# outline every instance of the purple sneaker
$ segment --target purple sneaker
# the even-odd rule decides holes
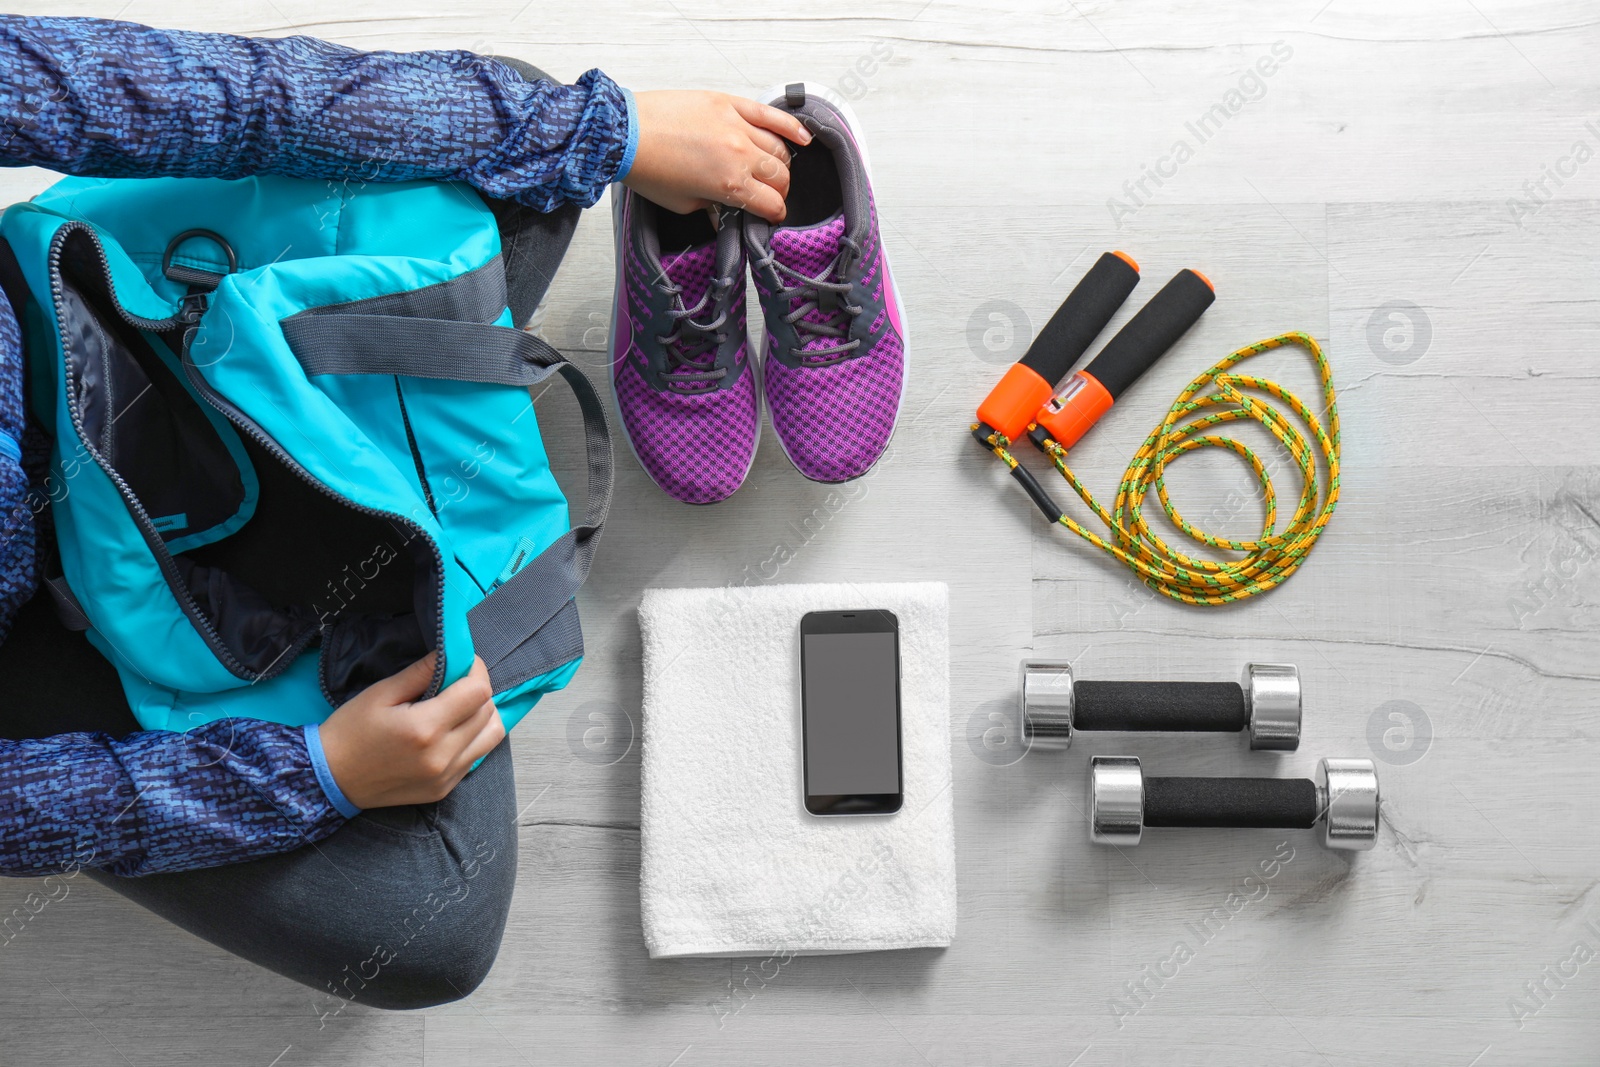
[[[749,359],[745,326],[745,258],[737,215],[726,211],[716,231],[705,211],[682,216],[663,210],[622,186],[613,188],[613,211],[617,245],[617,278],[610,349],[613,390],[632,451],[646,472],[669,496],[690,504],[721,502],[739,488],[753,461],[759,434],[759,382]]]
[[[864,475],[884,453],[892,435],[903,397],[907,362],[907,336],[899,299],[882,245],[864,150],[847,104],[827,90],[799,83],[766,94],[766,102],[800,116],[815,137],[811,144],[793,149],[786,221],[776,227],[755,216],[746,216],[745,235],[766,324],[765,395],[774,430],[787,456],[802,475],[818,482],[844,482]]]

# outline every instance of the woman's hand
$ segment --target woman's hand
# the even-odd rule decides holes
[[[428,700],[417,699],[427,690],[435,666],[434,652],[401,671],[370,686],[336,710],[319,728],[325,757],[337,785],[352,804],[363,809],[435,802],[449,794],[478,759],[490,752],[506,734],[494,703],[486,665],[476,657],[471,672]]]
[[[783,221],[789,185],[789,154],[784,139],[804,146],[812,136],[796,116],[759,102],[722,93],[703,91],[654,91],[634,94],[639,133],[634,163],[623,184],[671,212],[688,213],[716,203],[745,209],[774,223]]]

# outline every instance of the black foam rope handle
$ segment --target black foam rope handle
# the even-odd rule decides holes
[[[1115,315],[1139,281],[1139,273],[1130,263],[1113,253],[1103,254],[1072,290],[1038,335],[1020,361],[1053,386],[1063,378]]]
[[[1181,338],[1215,300],[1213,288],[1196,272],[1186,269],[1173,277],[1112,339],[1086,368],[1086,372],[1098,380],[1115,400]]]

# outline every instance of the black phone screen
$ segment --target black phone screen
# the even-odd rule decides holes
[[[887,814],[899,810],[902,797],[898,641],[897,621],[892,613],[876,610],[810,613],[801,622],[802,705],[806,806],[812,815]]]

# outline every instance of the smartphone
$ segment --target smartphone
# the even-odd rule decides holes
[[[903,801],[898,620],[892,612],[872,609],[807,613],[801,620],[800,635],[803,783],[805,809],[814,816],[887,815],[899,811]]]

